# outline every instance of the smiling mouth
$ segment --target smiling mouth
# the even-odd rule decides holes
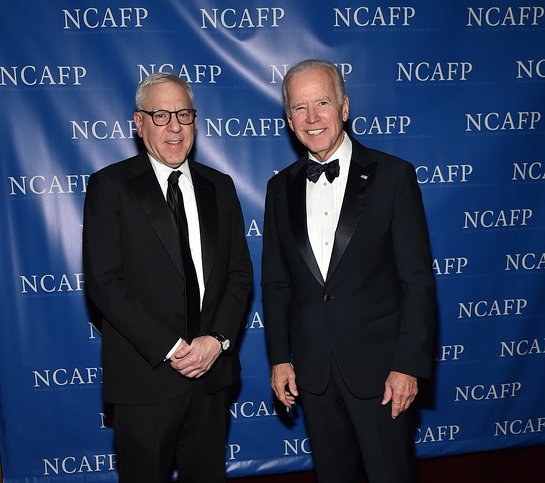
[[[314,130],[309,130],[305,131],[310,135],[313,136],[321,134],[326,129],[316,129]]]
[[[169,140],[171,141],[166,141],[167,144],[176,145],[182,142],[181,140]]]

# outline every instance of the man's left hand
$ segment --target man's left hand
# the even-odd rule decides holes
[[[201,377],[208,372],[222,351],[218,340],[210,336],[202,336],[194,339],[189,346],[186,341],[182,342],[170,359],[170,363],[173,368],[181,374],[189,378],[197,378]]]
[[[398,415],[407,410],[415,399],[418,391],[417,378],[409,375],[394,371],[391,371],[385,383],[385,388],[382,405],[385,405],[392,401],[391,415],[392,419],[396,419]]]

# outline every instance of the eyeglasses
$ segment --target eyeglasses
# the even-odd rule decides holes
[[[189,109],[181,109],[177,111],[159,110],[152,111],[140,110],[139,111],[150,115],[153,121],[156,126],[165,126],[169,124],[171,120],[172,115],[175,114],[177,119],[180,124],[184,125],[188,125],[192,124],[195,120],[197,111],[194,109],[187,108]]]

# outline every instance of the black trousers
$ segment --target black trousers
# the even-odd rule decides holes
[[[196,380],[189,384],[189,389],[180,397],[174,400],[150,405],[114,405],[113,421],[116,449],[118,455],[119,483],[171,483],[174,468],[178,469],[178,481],[185,483],[225,483],[225,449],[229,406],[231,402],[232,390],[225,389],[212,394],[204,394],[204,381]]]
[[[382,397],[370,399],[359,399],[350,392],[343,380],[334,358],[332,358],[329,384],[324,394],[317,395],[300,390],[304,412],[311,444],[315,469],[320,483],[361,483],[362,461],[370,483],[414,483],[414,429],[411,409],[392,420],[391,415],[391,404],[381,406]]]

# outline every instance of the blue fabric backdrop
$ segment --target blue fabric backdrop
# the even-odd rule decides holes
[[[535,1],[482,2],[413,0],[403,3],[298,0],[228,2],[223,0],[67,2],[26,0],[0,3],[0,266],[0,446],[5,482],[116,481],[112,434],[101,399],[100,335],[87,308],[81,260],[82,209],[89,173],[137,152],[133,119],[135,87],[149,73],[160,70],[174,72],[193,85],[198,113],[195,158],[232,175],[241,199],[257,280],[241,350],[243,369],[241,394],[231,409],[232,425],[227,449],[228,476],[284,472],[311,468],[311,450],[300,411],[284,422],[275,412],[269,383],[259,283],[264,195],[267,180],[300,155],[283,116],[280,91],[283,74],[291,64],[308,57],[326,58],[338,64],[344,75],[351,103],[347,129],[363,144],[401,156],[415,165],[425,201],[438,286],[440,323],[434,384],[423,388],[419,426],[415,438],[419,458],[545,443],[543,371],[545,352],[545,5]]]

